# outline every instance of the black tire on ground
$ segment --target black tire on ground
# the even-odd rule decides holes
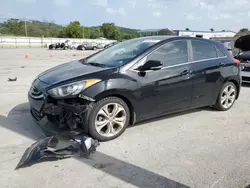
[[[130,119],[130,111],[128,105],[121,99],[117,97],[108,97],[100,100],[94,104],[92,109],[91,110],[88,114],[88,121],[87,121],[89,125],[89,133],[93,138],[98,140],[99,141],[107,141],[112,140],[120,136],[126,129],[129,123]],[[124,127],[120,130],[120,132],[115,135],[111,137],[106,137],[98,133],[95,128],[95,121],[97,114],[102,107],[109,103],[117,103],[123,107],[125,111],[127,119],[126,117],[126,119]]]
[[[93,50],[96,50],[98,48],[94,47],[93,46]]]
[[[228,81],[230,82],[225,83],[221,89],[221,91],[220,91],[218,96],[217,99],[216,103],[213,107],[218,110],[221,111],[226,111],[230,109],[234,104],[236,99],[237,93],[238,93],[236,85],[232,82]],[[221,103],[221,99],[223,91],[226,87],[228,87],[229,86],[234,87],[235,91],[235,98],[231,106],[227,108],[223,107],[223,105]]]

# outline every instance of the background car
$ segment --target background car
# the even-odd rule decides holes
[[[61,43],[53,43],[55,44],[50,44],[49,47],[50,50],[54,49],[58,49],[61,48]]]
[[[149,36],[123,41],[104,50],[83,59],[77,60],[63,64],[41,73],[33,83],[29,92],[29,100],[32,115],[38,122],[43,123],[42,128],[51,124],[56,125],[61,129],[78,130],[80,129],[100,141],[107,141],[116,138],[122,134],[129,124],[133,124],[140,121],[168,114],[201,107],[211,106],[218,110],[223,111],[229,110],[233,106],[234,102],[238,99],[241,87],[240,64],[238,60],[234,59],[222,43],[215,41],[200,38],[169,36]]]
[[[114,42],[108,44],[103,47],[106,48],[107,48],[116,44],[120,42],[118,41]]]
[[[92,42],[86,42],[82,44],[77,47],[77,50],[94,50],[101,49],[104,47],[100,44],[99,44]]]
[[[237,59],[241,62],[242,71],[241,73],[242,77],[242,81],[245,82],[250,83],[250,35],[246,35],[239,38],[235,41],[235,49],[236,47],[239,51],[237,55],[234,57]]]

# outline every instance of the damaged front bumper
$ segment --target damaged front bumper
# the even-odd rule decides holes
[[[82,97],[72,99],[58,100],[53,99],[48,96],[46,97],[44,96],[39,98],[31,96],[30,92],[28,96],[30,107],[31,113],[34,118],[43,131],[47,136],[52,136],[57,134],[61,132],[69,130],[70,131],[84,132],[88,132],[88,127],[86,122],[88,110],[91,108],[93,100],[92,101],[89,99],[87,100]]]

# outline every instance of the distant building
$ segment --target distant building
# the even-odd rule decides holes
[[[214,38],[230,38],[235,36],[236,34],[236,32],[232,31],[193,31],[189,30],[191,31],[183,30],[174,30],[177,34],[179,36],[186,36],[197,37],[209,39]]]
[[[139,30],[138,33],[140,33],[142,35],[169,35],[186,36],[197,37],[209,39],[216,38],[221,38],[219,39],[226,38],[233,38],[236,34],[236,32],[232,31],[200,31],[182,30],[172,30],[167,28],[164,28],[160,29],[155,29]]]

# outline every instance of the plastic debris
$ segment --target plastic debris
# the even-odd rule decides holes
[[[95,152],[96,151],[96,147],[100,145],[98,141],[93,139],[90,137],[83,135],[72,136],[70,134],[66,135],[59,135],[48,137],[45,138],[38,141],[33,144],[28,148],[27,148],[18,164],[17,165],[15,169],[15,170],[24,167],[32,165],[35,163],[43,161],[54,160],[58,160],[67,158],[75,156],[75,154],[79,152],[80,153],[80,157],[83,157],[88,158],[90,154]]]
[[[16,81],[17,79],[17,77],[13,78],[8,78],[8,81]]]

